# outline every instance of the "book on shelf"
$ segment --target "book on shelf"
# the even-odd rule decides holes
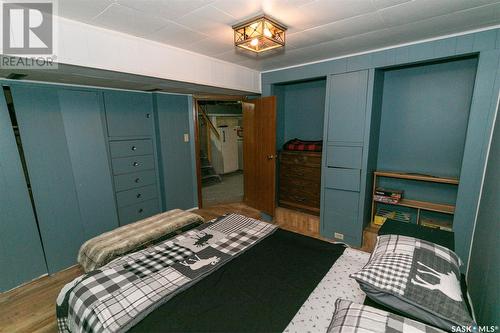
[[[403,190],[388,189],[380,187],[377,187],[375,190],[373,199],[378,202],[380,202],[394,204],[398,203],[402,198],[403,194]]]
[[[397,210],[389,210],[384,208],[378,207],[373,222],[376,225],[381,225],[388,219],[396,220],[397,221],[409,223],[411,220],[411,214],[406,212],[402,212]]]
[[[451,231],[453,230],[451,221],[447,221],[438,219],[425,218],[421,218],[419,224],[426,227],[443,230],[452,232]]]

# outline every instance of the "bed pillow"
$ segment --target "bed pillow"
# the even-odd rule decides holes
[[[351,275],[359,284],[362,290],[373,300],[408,316],[450,331],[453,326],[470,326],[475,324],[467,309],[460,287],[460,269],[461,261],[454,252],[442,246],[412,237],[396,235],[383,235],[377,237],[377,243],[368,262],[362,270]]]
[[[368,306],[353,303],[353,302],[341,299],[337,299],[335,305],[335,311],[331,322],[328,329],[327,333],[336,333],[347,332],[351,333],[362,332],[382,333],[389,332],[394,333],[401,332],[424,333],[433,333],[444,332],[441,330],[401,316]]]

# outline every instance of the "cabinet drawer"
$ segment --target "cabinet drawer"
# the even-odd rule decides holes
[[[160,212],[158,199],[153,199],[136,204],[120,208],[118,210],[119,217],[120,221],[120,225],[128,224],[134,222],[138,221],[156,214]]]
[[[138,156],[112,159],[113,171],[114,175],[145,170],[154,169],[155,165],[153,155],[147,155],[145,156]]]
[[[156,184],[156,174],[154,170],[148,170],[150,171],[137,172],[120,175],[114,177],[115,189],[116,192],[122,191],[147,185]]]
[[[328,168],[326,168],[325,181],[325,185],[327,188],[342,189],[342,190],[359,191],[360,189],[360,169]]]
[[[116,141],[110,142],[110,152],[112,158],[116,158],[133,156],[144,155],[148,155],[153,154],[153,148],[152,141],[148,139],[149,140],[132,140]]]
[[[321,178],[321,167],[310,167],[302,166],[287,164],[280,164],[280,178],[298,178],[303,179],[320,182]]]
[[[295,152],[283,151],[280,155],[280,163],[288,165],[297,165],[313,167],[321,167],[321,153],[317,153],[309,152],[306,153],[302,152]]]
[[[117,199],[117,206],[120,207],[126,206],[153,199],[158,196],[156,185],[149,185],[151,186],[140,187],[116,193]]]
[[[108,133],[109,137],[132,136],[153,136],[153,130],[152,95],[145,93],[122,91],[104,91],[104,99]]]
[[[280,200],[294,201],[299,203],[306,204],[313,206],[319,206],[320,198],[320,188],[315,189],[309,188],[305,188],[294,186],[281,186],[280,189],[279,196]]]
[[[327,165],[330,167],[337,167],[346,168],[361,169],[362,159],[362,147],[336,146],[327,146]]]
[[[321,185],[319,178],[316,182],[316,180],[312,181],[307,179],[290,177],[280,177],[279,185],[280,189],[283,188],[291,188],[291,187],[303,189],[314,193],[316,192],[320,193],[320,183]]]

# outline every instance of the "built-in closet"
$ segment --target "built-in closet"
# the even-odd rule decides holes
[[[113,90],[82,87],[5,81],[0,99],[0,221],[0,256],[1,270],[0,291],[4,291],[44,274],[56,272],[76,264],[77,253],[83,242],[104,232],[172,208],[191,208],[196,206],[192,145],[189,138],[192,131],[192,111],[190,96]]]
[[[388,171],[377,174],[376,186],[404,191],[403,197],[408,201],[387,205],[375,204],[374,213],[378,214],[378,207],[403,212],[408,222],[443,227],[454,232],[456,253],[466,262],[468,258],[483,178],[486,154],[498,98],[500,65],[500,49],[498,29],[484,31],[333,59],[262,73],[263,96],[276,95],[281,101],[289,85],[307,90],[298,84],[326,77],[324,122],[318,126],[323,126],[323,150],[321,160],[321,175],[320,232],[323,237],[345,242],[358,248],[362,245],[364,229],[371,224],[375,171]],[[288,126],[283,122],[276,130],[283,138]],[[287,115],[286,103],[278,104],[278,110]],[[376,227],[365,231],[376,234]],[[305,112],[302,124],[308,125]],[[304,92],[303,101],[309,100]]]
[[[277,197],[279,206],[319,216],[320,209],[321,169],[321,151],[292,151],[284,149],[284,144],[290,140],[297,139],[308,141],[323,141],[323,121],[325,109],[326,77],[321,77],[308,80],[274,85],[274,93],[277,98],[277,126],[276,135],[279,160],[277,168]]]

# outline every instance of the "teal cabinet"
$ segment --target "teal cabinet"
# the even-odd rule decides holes
[[[103,92],[105,105],[108,134],[111,137],[153,136],[153,113],[152,98],[151,94],[127,91],[117,91],[107,90]]]
[[[0,95],[0,226],[0,293],[47,273],[41,241],[38,233],[36,220],[34,215],[22,166],[7,105],[2,91]]]
[[[158,160],[155,142],[153,98],[151,93],[105,90],[103,94],[105,111],[112,168],[112,173],[114,177],[116,203],[118,207],[119,225],[129,224],[161,212],[158,170]]]
[[[324,144],[322,167],[322,197],[320,215],[320,231],[322,236],[342,241],[354,246],[361,246],[363,226],[366,207],[364,197],[366,187],[367,159],[369,135],[371,111],[371,106],[369,89],[373,89],[373,81],[368,70],[329,75],[327,85],[327,103],[325,113],[325,124],[329,124],[323,132],[328,141]]]
[[[328,117],[327,138],[329,142],[353,142],[362,143],[364,138],[366,103],[367,91],[368,73],[367,69],[362,71],[351,72],[340,74],[330,76],[328,93],[329,99]]]

